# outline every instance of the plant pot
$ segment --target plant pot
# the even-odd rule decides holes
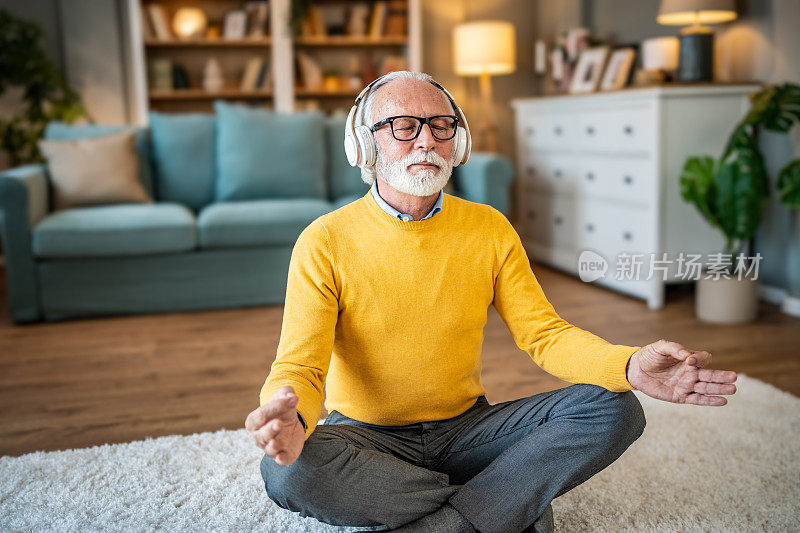
[[[695,310],[697,318],[703,321],[719,324],[738,324],[753,321],[758,315],[758,282],[752,276],[739,279],[735,276],[728,278],[706,279],[704,274],[696,281]]]

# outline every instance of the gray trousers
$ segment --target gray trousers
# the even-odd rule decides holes
[[[615,393],[596,385],[576,384],[564,388],[492,405],[482,395],[466,412],[449,419],[398,426],[380,426],[351,419],[333,410],[306,440],[301,454],[293,464],[282,467],[265,454],[260,468],[268,497],[279,506],[332,525],[369,527],[382,525],[394,529],[430,514],[449,502],[482,533],[508,533],[525,531],[542,513],[549,503],[614,462],[642,433],[646,424],[643,409],[633,392]]]

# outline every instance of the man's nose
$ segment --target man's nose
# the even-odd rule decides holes
[[[433,135],[429,124],[423,124],[423,125],[419,134],[415,141],[415,145],[414,148],[422,149],[427,151],[434,147],[437,141]]]

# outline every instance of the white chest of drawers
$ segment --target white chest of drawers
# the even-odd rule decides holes
[[[678,254],[708,254],[723,251],[723,238],[680,196],[680,175],[687,156],[697,155],[719,156],[735,124],[749,109],[747,95],[759,87],[755,85],[723,85],[644,88],[576,96],[535,97],[513,100],[517,138],[516,228],[532,260],[578,274],[580,253],[588,249],[600,255],[608,264],[608,272],[594,282],[645,300],[650,308],[662,308],[664,301],[664,285],[689,279],[678,271]],[[630,266],[631,262],[641,262],[638,275]],[[650,270],[654,257],[659,268]]]

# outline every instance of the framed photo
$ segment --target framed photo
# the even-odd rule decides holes
[[[222,35],[224,39],[241,39],[245,38],[247,26],[247,14],[245,10],[241,9],[234,9],[226,12],[223,21],[223,30]]]
[[[626,85],[630,75],[636,54],[634,47],[627,47],[613,51],[610,56],[601,81],[600,89],[604,91],[622,89]]]
[[[570,82],[569,93],[574,94],[596,92],[610,48],[609,46],[598,46],[581,51],[579,58]]]

